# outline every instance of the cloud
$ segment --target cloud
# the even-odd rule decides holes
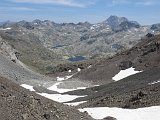
[[[27,7],[2,7],[1,6],[0,11],[14,11],[12,10],[16,11],[14,10],[21,11],[36,11],[36,9]]]
[[[117,4],[127,4],[132,3],[128,0],[112,0],[112,4],[116,5]]]
[[[26,3],[41,4],[51,4],[62,5],[72,7],[85,7],[94,3],[95,2],[91,2],[95,0],[90,1],[92,0],[80,0],[82,1],[78,0],[10,0],[10,1],[18,3]]]
[[[156,1],[152,0],[144,0],[141,2],[137,2],[136,5],[151,6],[152,5],[159,4],[160,2],[155,0]]]
[[[28,11],[35,11],[37,10],[32,8],[26,7],[12,7],[9,9],[15,10]]]
[[[113,7],[119,5],[126,5],[131,3],[131,1],[129,0],[110,0],[112,1],[107,1],[107,6],[109,7]]]
[[[111,4],[108,5],[110,6],[123,5],[129,5],[127,4],[136,5],[149,6],[153,5],[160,4],[160,1],[158,0],[133,0],[135,1],[131,0],[111,0]]]

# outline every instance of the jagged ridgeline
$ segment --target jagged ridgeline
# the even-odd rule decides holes
[[[74,23],[57,23],[47,20],[42,21],[40,20],[35,20],[31,22],[24,21],[16,22],[12,22],[8,21],[0,24],[0,35],[4,41],[5,41],[10,45],[17,51],[17,56],[22,62],[35,69],[42,73],[51,73],[59,71],[63,71],[63,67],[59,68],[57,65],[69,63],[73,63],[90,59],[95,59],[95,58],[112,56],[118,52],[123,51],[132,47],[136,44],[148,33],[152,33],[157,34],[160,30],[159,24],[155,24],[151,26],[149,25],[143,26],[139,24],[139,23],[135,21],[131,21],[124,17],[111,16],[102,22],[93,24],[86,22],[82,23],[82,22],[76,24]]]

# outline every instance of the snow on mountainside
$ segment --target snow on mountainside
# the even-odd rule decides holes
[[[112,78],[112,79],[116,81],[120,80],[129,76],[137,73],[141,72],[143,71],[135,71],[133,67],[129,68],[125,70],[122,70]]]

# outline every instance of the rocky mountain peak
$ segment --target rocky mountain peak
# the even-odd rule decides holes
[[[16,26],[20,27],[18,26],[20,26],[30,30],[34,29],[34,28],[31,22],[28,22],[24,20],[21,21],[16,23]]]
[[[123,22],[129,21],[128,20],[128,19],[124,17],[120,17],[113,15],[111,15],[105,22],[109,24],[111,26],[116,26],[122,23]]]
[[[31,22],[34,24],[38,24],[39,25],[43,22],[41,20],[37,19],[36,19]]]
[[[86,21],[87,22],[81,22],[77,23],[77,25],[86,26],[90,26],[91,24],[90,23]]]
[[[160,29],[160,23],[158,24],[154,24],[151,26],[151,30],[155,31],[159,31]]]
[[[126,18],[124,17],[120,17],[113,15],[111,15],[108,19],[103,22],[110,26],[112,30],[118,32],[116,31],[120,31],[128,29],[132,27],[138,28],[139,26],[140,28],[140,24],[138,22],[134,21],[130,21]]]

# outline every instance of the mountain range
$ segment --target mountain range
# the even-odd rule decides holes
[[[102,22],[94,24],[91,24],[87,22],[82,23],[82,22],[76,24],[74,23],[57,23],[47,20],[42,21],[37,19],[31,22],[24,21],[16,22],[12,22],[8,21],[1,24],[0,27],[0,34],[1,38],[8,42],[19,54],[19,59],[26,64],[39,71],[43,73],[47,73],[48,69],[53,70],[56,65],[71,62],[69,58],[80,56],[85,59],[91,59],[103,57],[108,57],[112,56],[118,52],[124,51],[131,48],[139,42],[147,33],[156,34],[160,33],[160,24],[148,25],[141,25],[135,21],[131,21],[124,17],[111,16]],[[80,61],[77,58],[76,61]]]

